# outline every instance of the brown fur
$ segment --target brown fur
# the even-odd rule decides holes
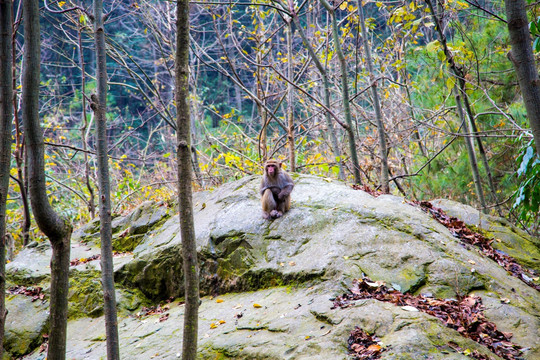
[[[290,194],[294,186],[293,180],[288,173],[281,169],[281,162],[274,160],[268,160],[264,166],[264,173],[261,181],[260,192],[262,197],[261,201],[264,219],[273,219],[281,217],[286,212],[290,209],[291,198]]]

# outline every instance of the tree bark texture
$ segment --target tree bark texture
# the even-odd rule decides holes
[[[101,254],[102,285],[103,289],[107,351],[107,360],[120,360],[119,349],[119,342],[116,305],[113,270],[112,245],[112,238],[110,186],[108,158],[108,145],[106,115],[107,103],[107,74],[105,34],[103,19],[103,0],[94,0],[93,4],[94,16],[94,33],[96,60],[97,95],[92,95],[92,108],[95,114],[96,142],[99,190]]]
[[[526,4],[524,0],[505,0],[505,5],[507,17],[507,24],[509,32],[511,46],[511,50],[509,56],[515,68],[518,80],[534,139],[537,153],[540,157],[540,82],[533,53],[526,9]]]
[[[6,205],[9,186],[10,165],[11,155],[11,135],[13,111],[12,102],[13,93],[12,66],[12,0],[0,0],[0,344],[3,344],[6,314],[5,301],[5,284],[6,242],[7,237],[6,232]],[[0,359],[3,359],[3,346],[0,346]]]
[[[189,99],[189,0],[178,0],[177,5],[177,27],[175,77],[176,83],[177,129],[177,139],[179,209],[180,225],[182,244],[183,266],[185,285],[185,305],[182,360],[195,360],[197,355],[198,318],[199,296],[199,273],[195,237],[193,212],[192,193],[191,142]]]
[[[358,0],[358,7],[359,19],[362,32],[362,41],[366,58],[366,62],[370,79],[373,104],[375,110],[377,127],[378,127],[379,149],[381,160],[381,170],[380,179],[382,192],[389,193],[389,178],[388,155],[386,140],[386,132],[384,126],[383,118],[377,88],[377,83],[375,79],[370,48],[368,41],[363,8],[362,0]]]
[[[334,42],[334,47],[337,54],[340,66],[342,89],[342,101],[344,114],[347,125],[347,129],[346,130],[348,135],[351,160],[353,169],[354,180],[356,184],[361,184],[360,170],[356,147],[356,141],[354,131],[355,128],[353,124],[350,108],[347,69],[346,60],[342,50],[339,38],[339,31],[334,9],[331,4],[326,1],[328,0],[320,0],[322,4],[326,9],[331,17],[332,27],[332,35]]]
[[[50,327],[47,359],[52,360],[64,360],[66,349],[66,337],[69,283],[70,241],[72,230],[70,222],[62,218],[54,211],[49,202],[46,191],[43,133],[39,119],[40,50],[39,2],[35,0],[23,0],[24,50],[23,60],[22,95],[22,113],[27,151],[29,190],[32,210],[37,224],[40,229],[50,240],[52,247],[49,329]]]

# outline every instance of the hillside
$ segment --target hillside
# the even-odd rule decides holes
[[[258,177],[247,177],[216,189],[194,194],[195,222],[200,263],[202,301],[200,309],[199,351],[203,359],[344,359],[347,355],[347,340],[356,326],[380,338],[381,359],[469,359],[467,355],[476,353],[496,359],[493,349],[512,347],[523,352],[522,358],[531,360],[540,358],[540,296],[537,275],[532,271],[518,279],[474,246],[464,243],[418,206],[392,195],[374,196],[340,182],[312,176],[297,176],[291,210],[282,218],[271,222],[262,220],[258,196]],[[126,359],[177,359],[181,354],[183,276],[177,210],[165,203],[145,203],[128,215],[114,219],[115,277],[118,290],[119,326],[122,357]],[[105,357],[105,331],[100,296],[99,251],[99,223],[93,221],[75,232],[73,237],[67,359],[99,359]],[[46,355],[39,350],[46,328],[50,249],[45,242],[24,249],[8,267],[8,286],[25,285],[19,293],[7,296],[6,347],[13,357],[28,354],[23,359],[43,359]],[[404,306],[371,298],[353,300],[345,307],[336,306],[333,300],[355,286],[352,279],[369,278],[370,287],[398,294],[421,295],[431,303],[464,299],[469,295],[480,297],[482,318],[510,338],[489,348],[463,335],[463,331],[445,326],[445,322],[413,306]],[[448,200],[437,200],[432,204],[463,220],[475,231],[491,239],[495,253],[513,256],[525,268],[540,272],[540,243],[510,225],[503,219],[482,215],[472,208]]]

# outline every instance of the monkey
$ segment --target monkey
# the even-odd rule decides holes
[[[270,159],[264,165],[264,171],[260,187],[261,200],[264,220],[275,219],[281,217],[284,213],[290,209],[291,195],[294,185],[292,178],[288,173],[281,169],[281,162],[276,160]]]

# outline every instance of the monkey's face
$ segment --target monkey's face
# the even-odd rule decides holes
[[[278,170],[276,165],[272,164],[270,164],[266,166],[266,172],[268,176],[273,177],[276,175]]]

